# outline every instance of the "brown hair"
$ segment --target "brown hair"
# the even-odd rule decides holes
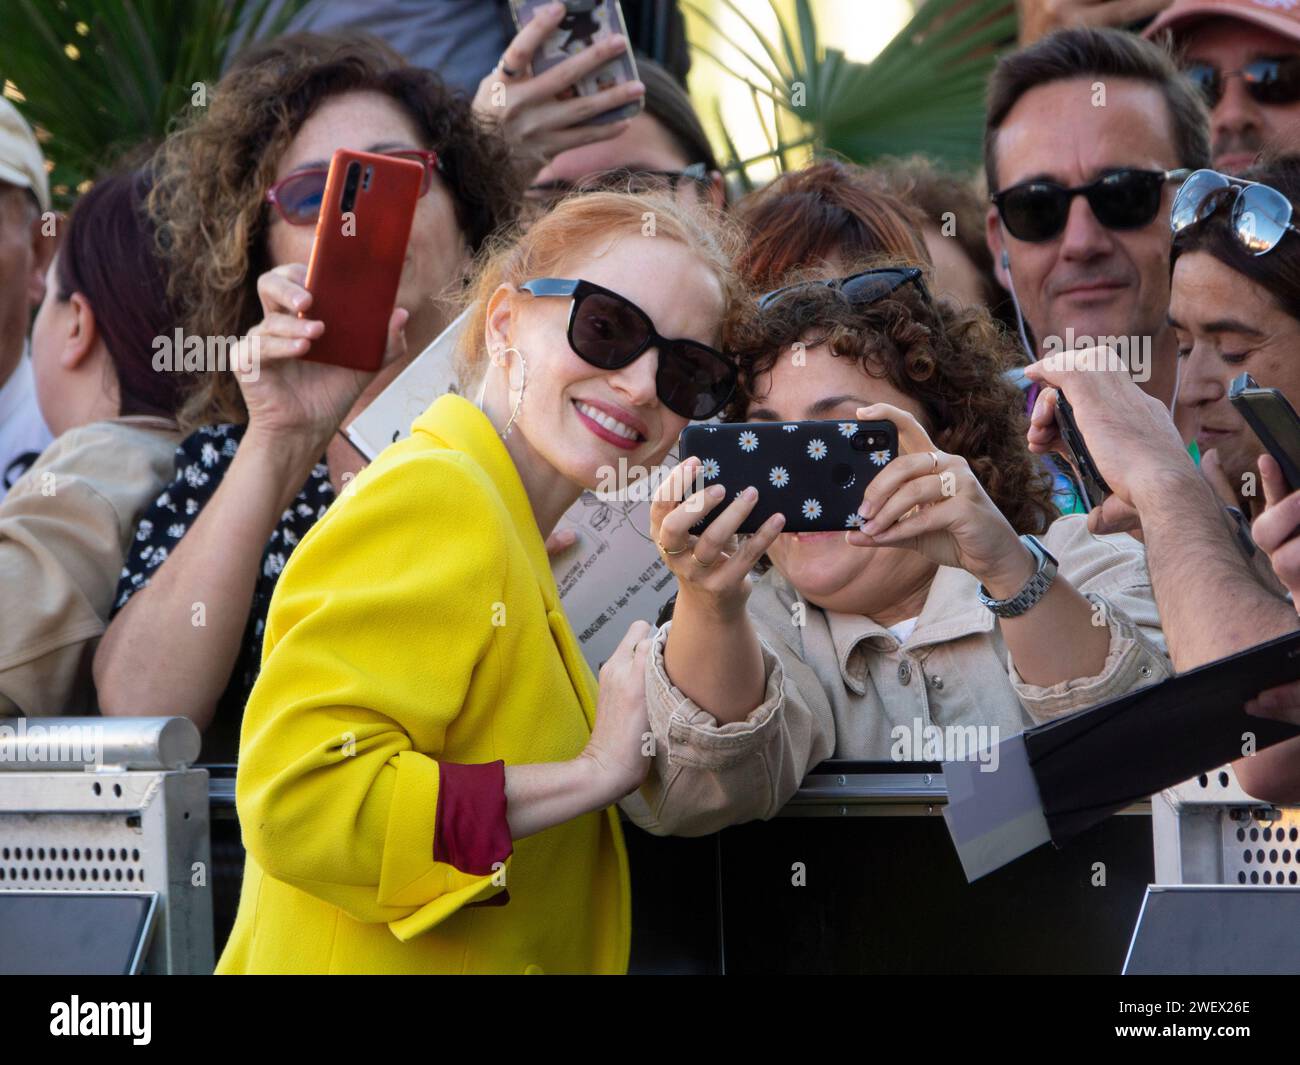
[[[522,184],[506,142],[480,125],[465,98],[447,87],[435,73],[411,66],[387,45],[363,35],[339,36],[301,33],[281,37],[241,54],[216,87],[209,110],[166,138],[155,159],[155,184],[148,203],[169,270],[169,290],[185,331],[199,335],[243,335],[262,317],[255,281],[269,266],[266,245],[269,216],[265,198],[283,154],[306,120],[326,97],[350,91],[375,90],[394,98],[410,116],[439,157],[466,244],[475,251],[499,225],[514,218]],[[181,420],[186,429],[212,421],[245,421],[246,409],[232,374],[206,373],[183,409]]]
[[[485,247],[465,302],[472,310],[460,340],[457,355],[458,379],[463,390],[479,383],[488,362],[484,344],[487,304],[501,284],[519,285],[532,278],[550,275],[574,257],[625,234],[645,234],[648,223],[653,222],[653,239],[677,240],[695,254],[718,277],[724,299],[724,313],[732,308],[742,290],[731,265],[739,246],[739,236],[725,215],[709,207],[683,205],[670,195],[659,193],[635,194],[612,192],[594,192],[569,195],[526,228],[496,235]]]
[[[659,122],[685,157],[688,165],[703,162],[710,171],[721,170],[716,155],[688,93],[681,83],[659,63],[639,55],[636,58],[638,77],[646,87],[644,99],[645,113]]]
[[[142,210],[148,182],[139,172],[121,172],[101,179],[78,200],[63,227],[63,238],[56,259],[57,298],[64,303],[80,292],[94,311],[95,323],[119,379],[119,415],[150,415],[173,419],[180,404],[182,389],[192,377],[176,368],[154,370],[153,360],[160,338],[170,343],[176,320],[167,301],[165,276],[155,251],[153,230]],[[181,352],[173,352],[179,365]]]
[[[728,340],[740,367],[740,390],[727,411],[727,420],[743,420],[756,395],[756,381],[771,370],[782,351],[812,333],[825,338],[834,357],[852,359],[868,377],[885,380],[921,404],[924,426],[939,449],[963,456],[996,506],[1018,532],[1040,532],[1059,515],[1051,502],[1050,475],[1028,449],[1025,439],[1027,421],[1021,393],[1003,374],[1017,362],[1015,350],[984,308],[963,308],[932,299],[924,289],[909,283],[873,304],[851,304],[838,290],[814,284],[783,297],[763,310],[754,309],[731,321]],[[908,262],[875,260],[845,268],[846,275],[871,266],[909,266]],[[825,270],[786,278],[787,283],[825,278]]]
[[[1194,169],[1211,166],[1208,113],[1202,96],[1178,68],[1169,50],[1126,31],[1115,29],[1071,28],[1055,32],[999,61],[988,83],[984,155],[986,176],[990,192],[998,191],[996,144],[1001,125],[1020,98],[1034,88],[1057,81],[1076,78],[1128,78],[1152,84],[1161,90],[1168,108],[1177,165]]]
[[[930,258],[912,211],[860,166],[828,159],[782,175],[766,187],[747,196],[737,205],[736,216],[746,228],[748,241],[736,267],[748,283],[759,289],[777,288],[788,273],[838,258],[846,261],[884,255],[930,265]]]
[[[1242,246],[1235,236],[1230,218],[1230,205],[1236,198],[1224,190],[1216,194],[1218,202],[1211,201],[1215,209],[1203,221],[1185,228],[1174,236],[1170,267],[1183,253],[1205,251],[1233,270],[1243,275],[1269,293],[1278,307],[1293,319],[1300,321],[1300,236],[1286,232],[1274,249],[1263,255],[1256,255]],[[1300,154],[1288,154],[1254,165],[1243,175],[1244,179],[1272,187],[1294,205],[1300,203]]]
[[[976,184],[978,179],[943,169],[928,157],[917,154],[903,159],[888,158],[873,164],[869,172],[882,183],[883,187],[912,209],[917,227],[924,233],[924,226],[931,226],[946,234],[946,223],[952,221],[952,236],[980,276],[983,301],[997,320],[1014,331],[1016,327],[1008,296],[995,276],[993,259],[985,237],[986,204]]]

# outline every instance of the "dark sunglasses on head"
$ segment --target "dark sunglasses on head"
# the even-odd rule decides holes
[[[1254,255],[1262,255],[1274,249],[1287,231],[1300,233],[1291,223],[1293,208],[1288,198],[1271,186],[1249,181],[1208,169],[1200,169],[1190,175],[1175,198],[1170,217],[1171,230],[1175,234],[1209,218],[1226,203],[1231,202],[1231,228],[1239,244]]]
[[[1028,242],[1044,242],[1056,237],[1065,229],[1074,197],[1083,195],[1096,219],[1107,228],[1120,230],[1141,228],[1151,223],[1159,212],[1164,182],[1185,178],[1189,172],[1186,168],[1165,171],[1124,168],[1107,173],[1083,185],[1067,187],[1050,180],[1027,181],[996,193],[992,199],[1007,230],[1016,239]]]
[[[266,194],[266,201],[274,206],[284,221],[294,225],[315,225],[327,184],[328,168],[313,168],[295,172],[272,186]],[[423,197],[431,188],[433,170],[442,170],[441,162],[434,151],[413,149],[384,152],[378,154],[420,162],[424,170],[419,196]]]
[[[591,174],[577,181],[557,179],[532,185],[526,190],[530,199],[551,203],[575,192],[610,191],[640,193],[675,191],[685,181],[707,186],[709,179],[709,172],[706,163],[697,162],[679,171],[627,168],[618,168]]]
[[[851,304],[867,304],[879,301],[908,283],[914,283],[923,295],[929,296],[922,280],[922,270],[914,267],[886,267],[866,270],[847,277],[802,282],[769,291],[758,298],[758,308],[764,309],[794,293],[814,287],[828,287],[839,291]]]
[[[1211,63],[1200,61],[1190,63],[1183,71],[1202,93],[1209,108],[1214,109],[1223,97],[1226,81],[1231,77],[1240,76],[1248,94],[1257,103],[1269,105],[1289,104],[1300,100],[1300,55],[1257,58],[1236,71],[1222,72]]]
[[[615,370],[629,365],[652,346],[658,350],[656,388],[659,399],[672,411],[690,420],[708,419],[720,411],[734,392],[738,371],[732,362],[715,349],[693,340],[661,337],[649,316],[625,297],[585,280],[541,278],[525,282],[518,287],[536,297],[558,296],[571,298],[566,337],[573,351],[588,363],[604,370]]]

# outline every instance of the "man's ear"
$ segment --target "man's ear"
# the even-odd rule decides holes
[[[47,273],[56,251],[58,242],[56,237],[46,233],[46,218],[38,209],[32,216],[29,228],[29,236],[31,251],[31,272],[27,280],[28,297],[32,307],[38,307],[43,300],[45,295]],[[58,232],[60,220],[56,215],[54,232]]]
[[[986,214],[986,242],[993,260],[994,273],[1002,287],[1009,292],[1011,287],[1008,260],[1009,253],[996,207],[990,207]]]
[[[94,312],[87,299],[80,293],[73,293],[68,302],[72,313],[69,317],[68,329],[63,341],[59,359],[61,367],[67,370],[74,370],[80,367],[95,349],[99,336]]]
[[[497,352],[513,346],[513,337],[515,302],[519,297],[518,291],[512,284],[504,283],[497,287],[489,299],[485,316],[485,340],[490,357]]]

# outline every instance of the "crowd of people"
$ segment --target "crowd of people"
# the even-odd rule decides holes
[[[188,716],[202,733],[205,762],[237,762],[238,809],[247,859],[239,908],[218,972],[623,971],[629,958],[629,882],[619,811],[651,833],[697,835],[777,813],[824,758],[889,760],[895,727],[980,725],[1006,736],[1300,629],[1300,497],[1228,400],[1240,373],[1300,404],[1300,99],[1300,13],[1252,0],[1176,1],[1145,28],[1056,28],[1002,57],[989,81],[983,175],[958,175],[921,156],[864,166],[825,157],[735,199],[679,76],[641,57],[638,80],[582,97],[562,91],[628,45],[622,37],[533,76],[531,60],[564,11],[556,4],[520,31],[471,95],[374,37],[296,31],[240,53],[211,96],[137,166],[102,176],[64,219],[53,214],[42,147],[10,101],[0,111],[0,715]],[[781,513],[739,537],[766,484],[725,500],[689,455],[656,488],[648,533],[677,582],[670,618],[634,624],[594,676],[565,617],[550,563],[573,542],[554,533],[564,513],[613,466],[659,468],[687,425],[717,417],[725,422],[890,421],[900,452],[869,484],[846,532],[785,532]],[[418,161],[424,171],[382,368],[374,375],[302,358],[324,331],[305,278],[329,162],[339,148]],[[433,398],[408,435],[368,463],[342,432],[463,311],[455,392]],[[158,340],[176,333],[256,347],[259,373],[157,366]],[[1268,802],[1300,802],[1300,739],[1237,761],[1241,785]],[[1110,495],[1094,507],[1078,485],[1054,416],[1063,392]],[[1300,680],[1252,700],[1251,712],[1300,723]],[[635,118],[591,125],[588,118],[641,99]]]

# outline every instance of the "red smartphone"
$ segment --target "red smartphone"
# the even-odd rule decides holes
[[[314,297],[305,316],[324,322],[324,334],[313,342],[304,358],[370,372],[380,369],[387,343],[387,326],[395,304],[413,218],[424,176],[424,167],[412,160],[339,148],[332,156],[305,284]]]

